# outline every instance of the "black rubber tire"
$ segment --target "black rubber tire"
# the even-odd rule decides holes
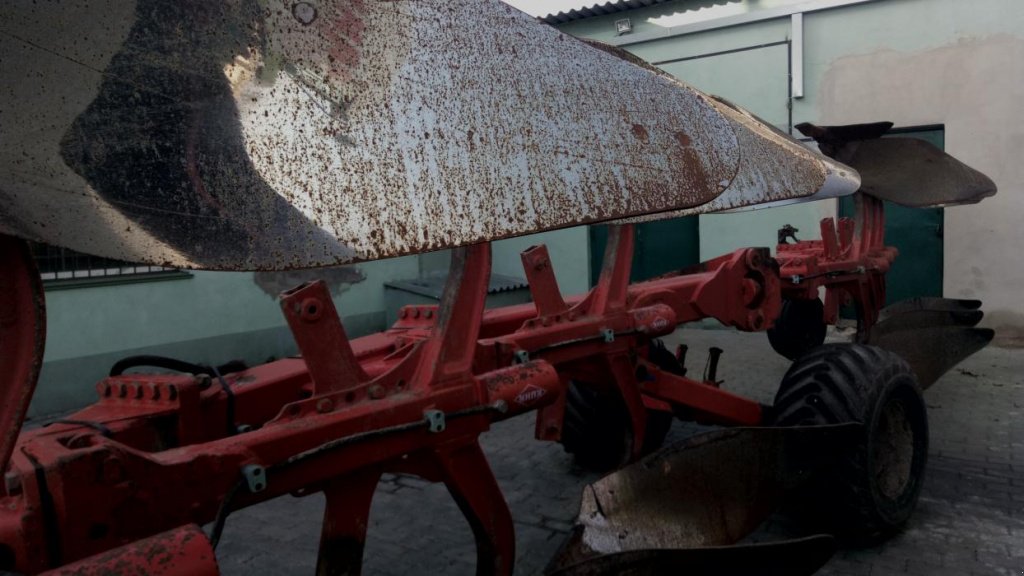
[[[810,299],[784,300],[782,306],[780,315],[776,320],[773,326],[767,330],[768,339],[773,349],[782,356],[792,360],[798,359],[811,350],[821,345],[825,340],[827,327],[824,321],[824,308],[822,303],[818,298]]]
[[[825,471],[809,489],[801,492],[798,507],[825,528],[852,543],[875,542],[899,530],[909,519],[917,503],[924,478],[929,439],[926,407],[915,374],[906,362],[895,354],[875,347],[857,344],[830,344],[815,349],[794,363],[785,376],[776,396],[772,420],[779,426],[817,425],[859,422],[865,426],[854,444],[837,457],[836,464]]]
[[[631,422],[623,400],[614,388],[604,393],[591,385],[573,381],[568,388],[561,442],[565,451],[573,455],[577,465],[592,471],[603,472],[618,468],[628,463],[632,457],[633,436]],[[664,442],[673,422],[673,414],[656,410],[648,410],[644,443],[642,453],[647,454],[659,448]],[[653,341],[649,348],[648,359],[661,369],[681,375],[683,370],[678,361],[664,346],[660,341]]]

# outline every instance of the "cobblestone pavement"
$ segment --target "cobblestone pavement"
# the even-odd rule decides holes
[[[917,511],[905,531],[876,548],[841,550],[819,574],[830,576],[900,575],[1024,575],[1024,360],[1024,350],[989,348],[960,365],[927,392],[926,399],[930,410],[931,446],[926,481]],[[533,440],[533,419],[529,415],[498,424],[481,439],[513,514],[517,537],[516,574],[538,575],[560,544],[576,516],[581,488],[597,477],[576,467],[559,446]],[[474,574],[475,550],[470,530],[444,487],[409,477],[387,477],[379,486],[373,502],[364,573],[374,575]],[[317,497],[284,498],[231,515],[218,554],[225,575],[313,574],[323,499]],[[668,340],[690,344],[690,370],[700,371],[709,345],[726,349],[719,372],[726,388],[769,404],[788,362],[772,353],[763,334],[744,334],[721,330],[683,330]],[[785,521],[773,520],[752,539],[770,539],[788,531]],[[695,428],[677,422],[668,441],[678,440],[694,432]]]

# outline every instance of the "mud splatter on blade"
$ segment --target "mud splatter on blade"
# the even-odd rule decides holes
[[[701,214],[733,212],[767,208],[834,198],[853,194],[860,188],[861,180],[856,170],[810,149],[764,120],[720,97],[712,96],[713,103],[732,124],[737,136],[741,156],[737,175],[730,186],[714,200],[702,205],[675,211],[623,219],[621,223],[639,223]],[[818,170],[812,173],[792,169],[793,158],[800,158],[802,163],[818,163]]]
[[[780,503],[786,491],[800,485],[818,468],[829,464],[829,459],[821,455],[839,453],[838,447],[860,431],[860,425],[784,428],[738,428],[702,434],[661,450],[596,482],[585,488],[576,528],[549,567],[551,573],[605,555],[644,550],[687,549],[728,545],[737,542],[756,528]]]
[[[71,0],[50,7],[27,0],[0,3],[0,105],[4,145],[0,151],[0,231],[113,258],[195,268],[276,270],[330,265],[409,254],[584,223],[701,206],[727,190],[782,179],[800,187],[785,194],[808,195],[825,185],[825,163],[774,139],[753,136],[757,124],[684,84],[570,38],[497,0],[313,0],[297,2],[242,0],[238,2]]]

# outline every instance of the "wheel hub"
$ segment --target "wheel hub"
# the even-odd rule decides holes
[[[874,443],[874,472],[880,492],[888,498],[895,500],[904,492],[910,480],[914,449],[914,432],[902,401],[894,400],[885,406],[880,417]]]

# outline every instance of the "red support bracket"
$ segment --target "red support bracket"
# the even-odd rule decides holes
[[[623,400],[630,418],[632,429],[632,458],[636,459],[642,456],[647,424],[647,413],[636,377],[634,365],[628,354],[624,352],[608,356],[609,368],[614,378],[617,389]]]
[[[583,304],[588,306],[587,313],[601,315],[626,308],[635,241],[634,228],[633,224],[609,225],[607,243],[601,273],[597,284]]]
[[[44,295],[41,280],[28,247],[24,241],[0,235],[0,300],[0,471],[6,470],[37,383],[43,359],[46,324]]]
[[[706,418],[708,422],[731,425],[752,426],[762,425],[762,409],[758,403],[722,390],[713,386],[702,383],[661,370],[651,365],[646,366],[650,378],[641,382],[640,386],[645,394],[670,403],[689,407]]]
[[[830,217],[820,220],[820,232],[824,250],[824,256],[826,260],[837,260],[840,256],[840,252],[839,239],[837,235],[836,224],[833,218]]]
[[[481,576],[511,576],[515,559],[515,532],[511,513],[499,486],[478,443],[474,441],[460,446],[448,446],[437,451],[437,457],[442,478],[473,531],[477,549],[477,564],[476,575]]]
[[[491,271],[491,255],[489,242],[452,250],[452,260],[446,285],[431,334],[424,342],[418,373],[421,378],[428,378],[432,387],[439,387],[453,380],[472,377],[472,365],[484,312]]]
[[[322,576],[357,575],[361,573],[363,554],[373,494],[381,475],[378,469],[372,467],[357,471],[330,483],[324,490],[326,502],[322,527],[316,574]]]
[[[569,310],[560,292],[547,249],[545,245],[530,247],[521,253],[521,257],[532,298],[536,307],[538,317],[549,317],[559,315]]]
[[[354,388],[369,379],[357,360],[343,326],[335,308],[328,289],[323,281],[314,281],[285,292],[281,296],[280,304],[293,335],[307,365],[314,384],[317,395]]]
[[[853,244],[854,235],[856,224],[853,219],[844,217],[839,219],[839,231],[838,229],[840,248],[843,256],[847,258],[852,258]]]

